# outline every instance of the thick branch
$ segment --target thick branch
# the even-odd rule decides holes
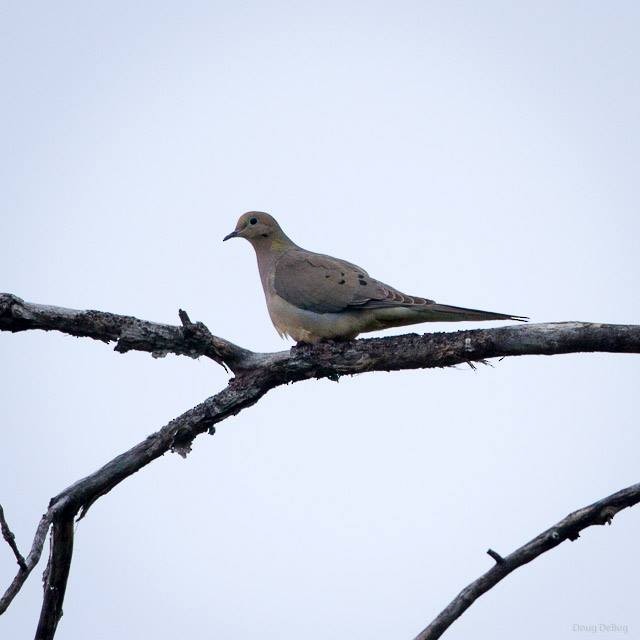
[[[63,613],[62,608],[73,551],[74,525],[73,515],[65,513],[52,524],[50,556],[44,579],[44,595],[39,622],[34,640],[52,640],[54,636],[59,621]]]
[[[137,350],[149,352],[157,356],[172,353],[194,357],[204,355],[220,363],[226,363],[235,373],[242,374],[271,369],[273,385],[315,377],[334,377],[372,371],[385,371],[449,366],[496,357],[527,355],[552,355],[582,352],[603,352],[640,353],[640,326],[576,322],[519,325],[496,328],[419,335],[415,334],[295,347],[290,352],[254,353],[211,334],[203,323],[191,323],[184,311],[179,312],[183,326],[166,325],[99,311],[82,311],[25,302],[11,294],[0,294],[0,330],[16,332],[32,329],[55,330],[75,336],[84,336],[107,342],[116,341],[115,351],[123,352]]]
[[[497,563],[488,571],[464,588],[438,616],[417,636],[414,640],[434,640],[440,637],[453,622],[483,594],[516,569],[559,545],[566,540],[576,540],[582,530],[593,525],[610,524],[615,514],[622,509],[630,507],[640,502],[640,482],[621,490],[588,506],[582,508],[572,513],[506,557],[499,556],[494,552],[490,554]]]

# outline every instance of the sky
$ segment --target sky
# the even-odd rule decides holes
[[[634,2],[175,2],[4,2],[0,3],[0,194],[0,289],[34,302],[97,309],[176,324],[180,307],[221,336],[257,351],[285,350],[267,315],[252,248],[245,241],[221,242],[244,210],[269,211],[298,245],[352,261],[398,289],[444,303],[529,316],[534,321],[640,322],[638,279],[640,132],[640,6]],[[488,367],[370,374],[283,386],[197,442],[187,460],[168,453],[100,499],[77,527],[74,557],[58,639],[214,638],[413,638],[465,585],[492,566],[487,547],[506,555],[575,509],[638,481],[637,355],[577,354],[568,356],[507,358]],[[25,554],[49,498],[228,384],[224,370],[208,360],[117,353],[103,343],[51,333],[0,334],[2,424],[0,502]],[[630,509],[518,570],[474,604],[444,637],[454,640],[640,636],[637,558],[640,512]],[[0,638],[32,638],[39,614],[44,557],[0,623]],[[0,549],[0,589],[9,584],[17,567],[8,547]],[[481,325],[462,323],[398,328],[384,334],[466,329]]]

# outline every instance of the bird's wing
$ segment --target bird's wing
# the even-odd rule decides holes
[[[356,265],[336,258],[299,249],[295,249],[284,254],[277,262],[274,275],[274,287],[277,294],[294,306],[318,313],[334,313],[354,309],[364,309],[431,304],[431,300],[408,296],[370,277],[366,271]]]

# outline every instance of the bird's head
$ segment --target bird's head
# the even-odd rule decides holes
[[[255,211],[250,211],[240,216],[236,226],[235,230],[223,238],[223,241],[237,237],[244,238],[253,244],[268,241],[275,242],[289,240],[275,219],[267,213]]]

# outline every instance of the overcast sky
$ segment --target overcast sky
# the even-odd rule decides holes
[[[268,319],[252,248],[242,241],[221,242],[244,210],[270,211],[297,244],[355,262],[402,291],[457,305],[525,315],[536,321],[640,322],[638,286],[640,131],[640,5],[635,2],[78,2],[3,1],[0,5],[1,118],[0,191],[0,289],[36,302],[122,313],[175,324],[179,307],[223,337],[262,352],[286,348]],[[492,566],[488,546],[505,555],[573,510],[638,480],[638,356],[584,355],[506,359],[488,367],[365,375],[333,381],[311,381],[273,390],[255,406],[224,422],[214,437],[200,436],[187,460],[168,454],[111,491],[79,525],[59,640],[232,639],[411,639],[467,583]],[[49,498],[226,385],[227,374],[208,360],[117,353],[97,341],[34,332],[0,336],[2,422],[0,501],[25,553]],[[571,639],[591,635],[573,625],[617,625],[640,638],[638,553],[640,511],[629,510],[517,571],[475,604],[448,632],[447,639]],[[39,613],[43,560],[0,623],[0,638],[32,638]],[[17,566],[8,547],[0,547],[0,587],[8,585]],[[419,332],[472,328],[467,324],[417,326]]]

